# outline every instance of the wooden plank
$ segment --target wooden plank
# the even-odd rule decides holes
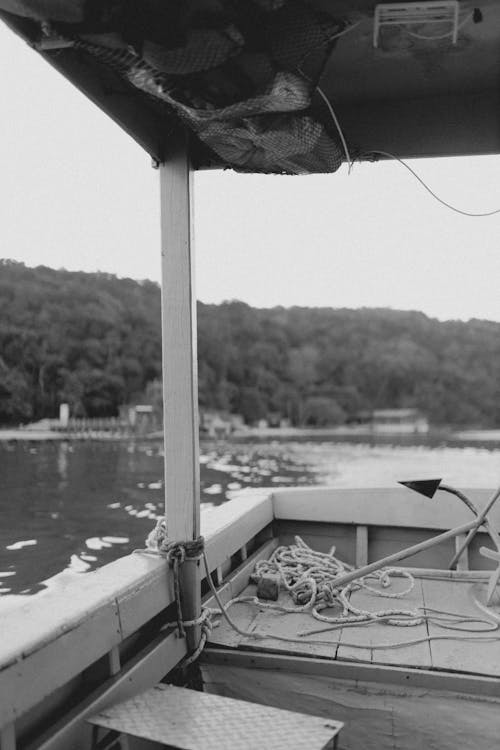
[[[270,558],[269,557],[278,545],[278,540],[273,539],[263,545],[241,564],[236,570],[232,572],[229,578],[218,590],[218,596],[224,603],[237,596],[249,585],[249,580],[257,561]],[[218,606],[214,596],[210,592],[205,598],[203,603],[205,607],[212,608]]]
[[[26,658],[70,631],[77,632],[79,626],[101,609],[109,605],[120,608],[121,623],[125,633],[129,628],[126,609],[123,605],[129,599],[140,598],[143,591],[155,591],[158,600],[151,602],[145,614],[136,613],[136,619],[141,625],[173,601],[165,583],[168,567],[164,560],[148,555],[134,554],[120,559],[96,571],[77,578],[73,576],[61,577],[53,588],[34,597],[25,597],[20,605],[8,609],[0,614],[0,630],[2,634],[0,645],[0,671],[12,663]],[[90,663],[99,657],[91,651],[91,643],[82,643],[80,648],[87,651]],[[160,597],[160,590],[165,591],[164,595]],[[141,599],[139,605],[147,604]]]
[[[403,158],[490,154],[498,154],[500,150],[500,138],[497,125],[497,116],[500,106],[500,97],[497,90],[488,89],[478,92],[448,92],[425,97],[425,107],[421,98],[408,96],[392,98],[382,96],[352,101],[340,94],[336,110],[336,114],[345,132],[349,133],[351,142],[356,143],[361,152],[370,152],[375,142],[380,149],[389,151]],[[327,69],[330,76],[335,76],[336,66],[331,64]],[[335,83],[331,87],[323,82],[328,96],[329,90],[336,91]],[[425,133],[423,139],[418,136]]]
[[[22,605],[7,610],[0,615],[0,697],[0,726],[31,708],[125,639],[174,601],[170,572],[165,560],[151,555],[133,554],[116,561],[92,573],[79,577],[61,575],[53,589],[23,601]],[[222,562],[271,521],[272,509],[269,495],[250,495],[206,514],[211,519],[204,527],[209,554],[215,562]],[[67,647],[70,651],[70,658],[61,660],[60,655]]]
[[[371,561],[379,559],[420,542],[431,538],[439,533],[439,530],[380,526],[370,526],[368,559]],[[450,539],[422,552],[417,553],[405,561],[405,567],[424,567],[447,570],[455,549],[454,538]]]
[[[165,495],[168,536],[174,540],[190,540],[197,537],[200,529],[197,384],[196,307],[194,277],[194,256],[192,222],[192,174],[185,142],[179,140],[177,147],[166,163],[160,165],[162,285],[162,345],[165,463]]]
[[[459,695],[443,690],[416,689],[406,685],[394,685],[318,676],[314,671],[298,673],[292,670],[280,672],[250,668],[237,668],[232,665],[208,665],[202,668],[206,689],[227,696],[344,721],[340,744],[343,750],[456,750],[492,750],[498,746],[500,700],[463,694]]]
[[[418,495],[403,487],[345,489],[347,488],[313,488],[289,488],[276,490],[272,493],[275,518],[302,521],[318,521],[323,523],[360,524],[371,526],[395,526],[421,529],[446,530],[469,521],[473,518],[471,512],[459,501],[451,496],[440,493],[432,500]],[[492,495],[492,490],[472,488],[463,490],[481,511]],[[496,504],[492,510],[491,516],[500,526],[500,505]]]
[[[246,638],[232,628],[224,618],[221,618],[218,626],[213,629],[208,641],[212,644],[228,646],[234,648],[247,640]],[[243,631],[247,631],[252,629],[252,624],[258,614],[258,609],[253,605],[246,603],[237,603],[231,607],[228,614],[233,622]],[[256,594],[256,585],[250,585],[245,588],[244,595],[252,596]],[[222,597],[222,601],[226,603],[232,598],[230,588],[227,588]]]
[[[273,519],[272,501],[269,491],[261,492],[246,491],[238,494],[235,498],[203,515],[202,520],[202,532],[205,539],[205,548],[210,570],[214,570],[236,552],[246,543],[271,523]]]
[[[333,545],[335,548],[335,556],[350,564],[355,564],[356,527],[351,524],[328,523],[287,520],[280,520],[274,523],[274,527],[283,545],[295,544],[295,536],[300,536],[306,544],[317,551],[328,553]]]
[[[160,104],[143,96],[125,83],[116,72],[86,56],[85,61],[81,52],[71,49],[60,49],[53,52],[39,52],[46,62],[54,68],[67,79],[95,105],[113,120],[125,132],[153,157],[159,159],[164,157],[169,136],[176,124],[167,120],[168,116]],[[39,28],[29,20],[0,10],[0,19],[32,47],[39,41]]]
[[[258,560],[267,559],[278,545],[277,540],[273,539],[265,544],[253,554],[232,574],[230,578],[218,591],[219,599],[225,604],[242,593],[249,585],[249,578]],[[212,632],[209,638],[210,643],[235,647],[241,643],[243,637],[234,630],[225,619],[221,618],[219,624]],[[257,613],[256,608],[249,604],[236,604],[229,611],[229,615],[233,621],[237,622],[238,626],[245,630],[249,629]],[[209,595],[204,603],[207,608],[218,608],[218,604],[214,597]],[[251,590],[254,594],[257,587],[251,586]]]
[[[368,527],[365,525],[357,525],[356,528],[356,567],[360,567],[366,565],[368,562]]]
[[[391,645],[408,642],[427,636],[427,629],[425,624],[409,627],[390,626],[383,622],[366,625],[343,628],[340,637],[340,644],[337,655],[337,659],[360,660],[381,664],[389,664],[412,667],[430,668],[432,664],[428,642],[391,649]],[[369,611],[387,610],[396,608],[413,610],[423,605],[422,582],[415,578],[415,585],[412,591],[401,599],[374,596],[364,589],[358,589],[351,594],[350,600],[356,608]],[[404,591],[408,582],[406,578],[392,578],[390,592]],[[387,645],[387,648],[373,648],[374,645]]]
[[[459,640],[460,635],[471,635],[467,633],[460,634],[429,623],[429,636],[458,635],[457,640],[434,640],[430,643],[433,668],[438,669],[500,677],[500,640],[497,633],[474,634],[474,640]],[[474,593],[479,585],[472,582],[452,581],[422,580],[423,594],[425,606],[473,617],[484,619],[488,616],[474,603]],[[479,628],[480,624],[472,622],[471,627]],[[480,589],[485,590],[487,585],[482,584]],[[492,634],[498,640],[491,641]]]
[[[258,650],[266,649],[279,653],[294,653],[335,659],[339,631],[335,631],[334,636],[315,636],[304,638],[299,637],[299,632],[322,625],[318,621],[313,619],[308,612],[286,613],[248,603],[236,603],[228,612],[239,629],[257,634],[258,638],[238,634],[225,622],[214,630],[209,643]],[[293,602],[287,591],[280,591],[278,604],[282,606],[293,606]],[[256,596],[256,585],[250,584],[241,592],[241,596]]]
[[[142,565],[149,560],[149,565],[156,563],[149,574],[144,576],[141,581],[133,584],[117,594],[116,599],[118,605],[123,639],[133,634],[144,624],[175,601],[172,574],[165,560],[138,553],[130,557],[127,561],[130,566],[136,566],[140,563]]]
[[[0,726],[12,721],[75,676],[79,674],[93,661],[105,654],[121,641],[121,635],[118,608],[114,603],[107,603],[93,611],[91,615],[76,627],[64,633],[28,657],[15,662],[0,672]],[[92,653],[91,661],[89,657],[90,649]]]
[[[192,170],[189,161],[186,137],[180,137],[167,163],[160,164],[162,276],[162,352],[165,494],[165,513],[168,537],[175,541],[194,540],[200,535],[200,489],[196,323],[196,302],[194,276],[194,255],[192,221]],[[187,558],[180,571],[183,620],[196,620],[201,613],[200,568],[198,561]],[[187,630],[188,645],[192,649],[196,649],[200,636],[200,627],[195,625]]]
[[[496,678],[466,674],[450,673],[428,670],[366,663],[324,659],[294,654],[288,655],[266,652],[261,650],[247,651],[214,647],[210,645],[205,650],[200,659],[201,665],[208,664],[223,665],[236,668],[245,667],[264,672],[261,678],[265,682],[265,672],[269,671],[274,673],[292,671],[298,673],[315,675],[319,677],[351,680],[438,690],[444,689],[456,692],[500,699],[500,681]]]
[[[110,676],[116,675],[120,672],[121,668],[120,650],[118,646],[114,646],[111,650],[108,655],[109,669]]]
[[[460,526],[441,533],[408,548],[404,548],[394,553],[358,569],[344,573],[336,578],[336,585],[340,586],[344,586],[348,583],[355,580],[360,577],[392,565],[392,564],[411,557],[417,552],[423,551],[432,547],[446,540],[454,537],[458,534],[469,530],[474,523],[473,520]]]
[[[16,750],[16,739],[15,728],[13,722],[0,729],[0,750]]]

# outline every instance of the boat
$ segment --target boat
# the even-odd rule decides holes
[[[200,529],[196,355],[196,319],[192,232],[192,170],[230,167],[241,171],[298,174],[335,172],[344,161],[500,153],[498,76],[499,72],[500,8],[494,0],[484,0],[480,8],[452,0],[398,3],[263,0],[175,3],[88,2],[77,0],[0,0],[0,18],[142,146],[159,169],[162,222],[162,316],[166,518],[151,534],[142,550],[0,612],[0,750],[85,750],[91,748],[171,746],[187,748],[237,747],[339,747],[343,750],[437,747],[490,750],[498,745],[500,689],[499,507],[492,489],[455,490],[436,480],[404,487],[363,489],[306,488],[236,493],[233,500],[205,515]],[[407,557],[412,567],[386,568]]]

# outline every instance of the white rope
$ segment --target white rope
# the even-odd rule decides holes
[[[207,559],[204,553],[204,559],[208,583],[220,610],[211,610],[212,615],[221,615],[240,636],[257,640],[271,639],[291,643],[303,643],[307,636],[342,628],[383,622],[397,627],[409,627],[431,622],[439,627],[462,632],[467,635],[428,635],[408,641],[378,644],[369,643],[363,644],[344,641],[313,641],[333,647],[341,646],[366,649],[395,649],[437,640],[474,641],[490,641],[499,639],[498,635],[484,636],[480,634],[498,631],[500,624],[486,618],[465,616],[460,614],[424,607],[413,609],[391,609],[372,611],[356,608],[350,601],[348,596],[352,591],[362,588],[374,595],[399,599],[411,592],[415,582],[413,576],[405,569],[388,569],[375,572],[349,584],[341,590],[334,588],[335,577],[354,567],[334,557],[334,546],[327,555],[313,550],[299,537],[295,537],[295,545],[277,547],[269,559],[257,562],[252,579],[257,580],[266,574],[278,575],[283,586],[289,593],[295,605],[288,605],[260,600],[255,596],[238,596],[224,605],[211,578]],[[284,613],[297,613],[309,611],[314,619],[330,624],[326,629],[300,631],[295,637],[245,630],[239,627],[228,614],[228,609],[239,603],[253,604],[261,609],[270,609]],[[390,592],[386,590],[391,584],[391,575],[406,577],[409,583],[405,590],[400,592]],[[338,616],[321,615],[319,610],[335,606],[342,606],[342,614]],[[384,592],[365,582],[370,578],[379,582]],[[472,623],[480,624],[486,627],[470,628]],[[467,623],[470,627],[459,627]]]
[[[427,635],[413,640],[388,644],[364,644],[335,641],[314,641],[335,648],[341,645],[349,648],[396,649],[434,640],[477,641],[499,640],[499,635],[478,637],[474,635],[500,630],[500,623],[486,618],[474,617],[423,607],[413,610],[400,608],[372,611],[357,608],[350,602],[349,593],[361,588],[373,595],[399,599],[410,593],[414,586],[414,579],[407,570],[395,568],[377,571],[350,583],[342,589],[335,588],[335,578],[354,568],[334,556],[335,546],[326,554],[311,549],[300,537],[295,537],[295,545],[278,547],[268,560],[257,561],[253,576],[254,580],[270,574],[278,575],[282,585],[288,591],[293,602],[292,606],[263,601],[253,596],[236,597],[224,605],[212,580],[202,538],[191,542],[172,542],[167,538],[165,525],[160,522],[149,536],[146,549],[135,552],[165,556],[174,569],[175,596],[178,610],[178,620],[165,624],[166,628],[177,627],[181,636],[185,628],[201,626],[201,636],[197,647],[184,662],[185,667],[195,661],[201,654],[216,623],[214,618],[221,615],[233,630],[243,637],[258,640],[269,638],[288,643],[304,643],[304,637],[346,627],[383,622],[393,626],[406,627],[431,622],[443,628],[470,633],[469,635]],[[299,632],[296,637],[242,630],[229,616],[228,610],[237,603],[246,603],[287,613],[310,612],[313,618],[328,624],[327,628]],[[203,557],[207,581],[219,608],[203,608],[201,616],[184,622],[181,615],[177,568],[188,555],[194,558]],[[386,591],[391,585],[391,576],[406,577],[409,582],[405,590],[398,592]],[[343,614],[336,616],[320,614],[321,610],[340,605]],[[459,626],[465,624],[478,623],[486,627],[475,629]],[[370,579],[380,585],[383,591],[367,583]]]
[[[310,610],[311,616],[320,621],[332,624],[342,624],[391,618],[390,624],[405,626],[422,623],[422,615],[415,610],[395,608],[373,612],[355,607],[350,600],[350,592],[361,588],[376,596],[395,599],[402,599],[412,591],[415,582],[412,575],[406,570],[393,568],[374,572],[351,583],[341,589],[336,588],[336,579],[347,571],[354,570],[353,566],[340,560],[334,556],[335,549],[333,546],[328,553],[321,553],[310,548],[298,535],[294,545],[278,547],[268,560],[257,562],[252,578],[256,581],[267,575],[277,575],[281,584],[289,593],[295,605],[291,608],[266,602],[265,607],[282,611],[299,612]],[[402,592],[387,591],[391,584],[391,578],[394,574],[408,579],[408,585]],[[340,606],[343,614],[334,616],[321,614],[322,610],[334,607]],[[368,580],[378,583],[383,590],[369,584]],[[252,601],[262,607],[262,601]]]

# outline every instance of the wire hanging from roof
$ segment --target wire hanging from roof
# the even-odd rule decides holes
[[[459,214],[469,217],[482,218],[498,214],[500,213],[500,208],[484,212],[472,212],[460,209],[454,206],[438,196],[408,163],[398,156],[390,152],[376,149],[372,149],[370,152],[360,155],[366,157],[380,155],[400,163],[405,167],[434,199],[450,210]],[[339,134],[340,139],[345,152],[348,165],[348,174],[351,174],[354,165],[354,161],[351,157],[343,131],[338,118],[329,99],[322,89],[317,85],[316,89],[326,104]]]
[[[339,121],[336,115],[332,105],[328,98],[324,92],[319,85],[315,87],[317,91],[324,101],[336,126],[346,157],[348,165],[348,174],[350,174],[352,170],[353,166],[353,161],[350,154],[344,134]]]
[[[440,203],[449,209],[459,214],[470,217],[485,217],[494,215],[500,213],[500,208],[484,212],[471,212],[460,209],[454,206],[438,196],[408,163],[396,155],[386,151],[380,150],[372,150],[363,156],[376,155],[381,155],[396,161],[403,165],[418,181],[431,196]]]

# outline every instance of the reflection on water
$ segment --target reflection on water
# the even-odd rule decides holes
[[[0,594],[6,604],[9,594],[34,593],[46,587],[44,581],[64,571],[66,575],[82,574],[143,546],[144,539],[163,512],[163,456],[161,443],[107,443],[90,441],[80,443],[0,444]],[[337,486],[392,486],[399,479],[435,476],[463,487],[481,486],[492,487],[500,482],[500,449],[415,445],[368,444],[361,442],[289,441],[255,442],[201,442],[201,509],[206,512],[227,499],[231,492],[242,488],[321,484]]]

